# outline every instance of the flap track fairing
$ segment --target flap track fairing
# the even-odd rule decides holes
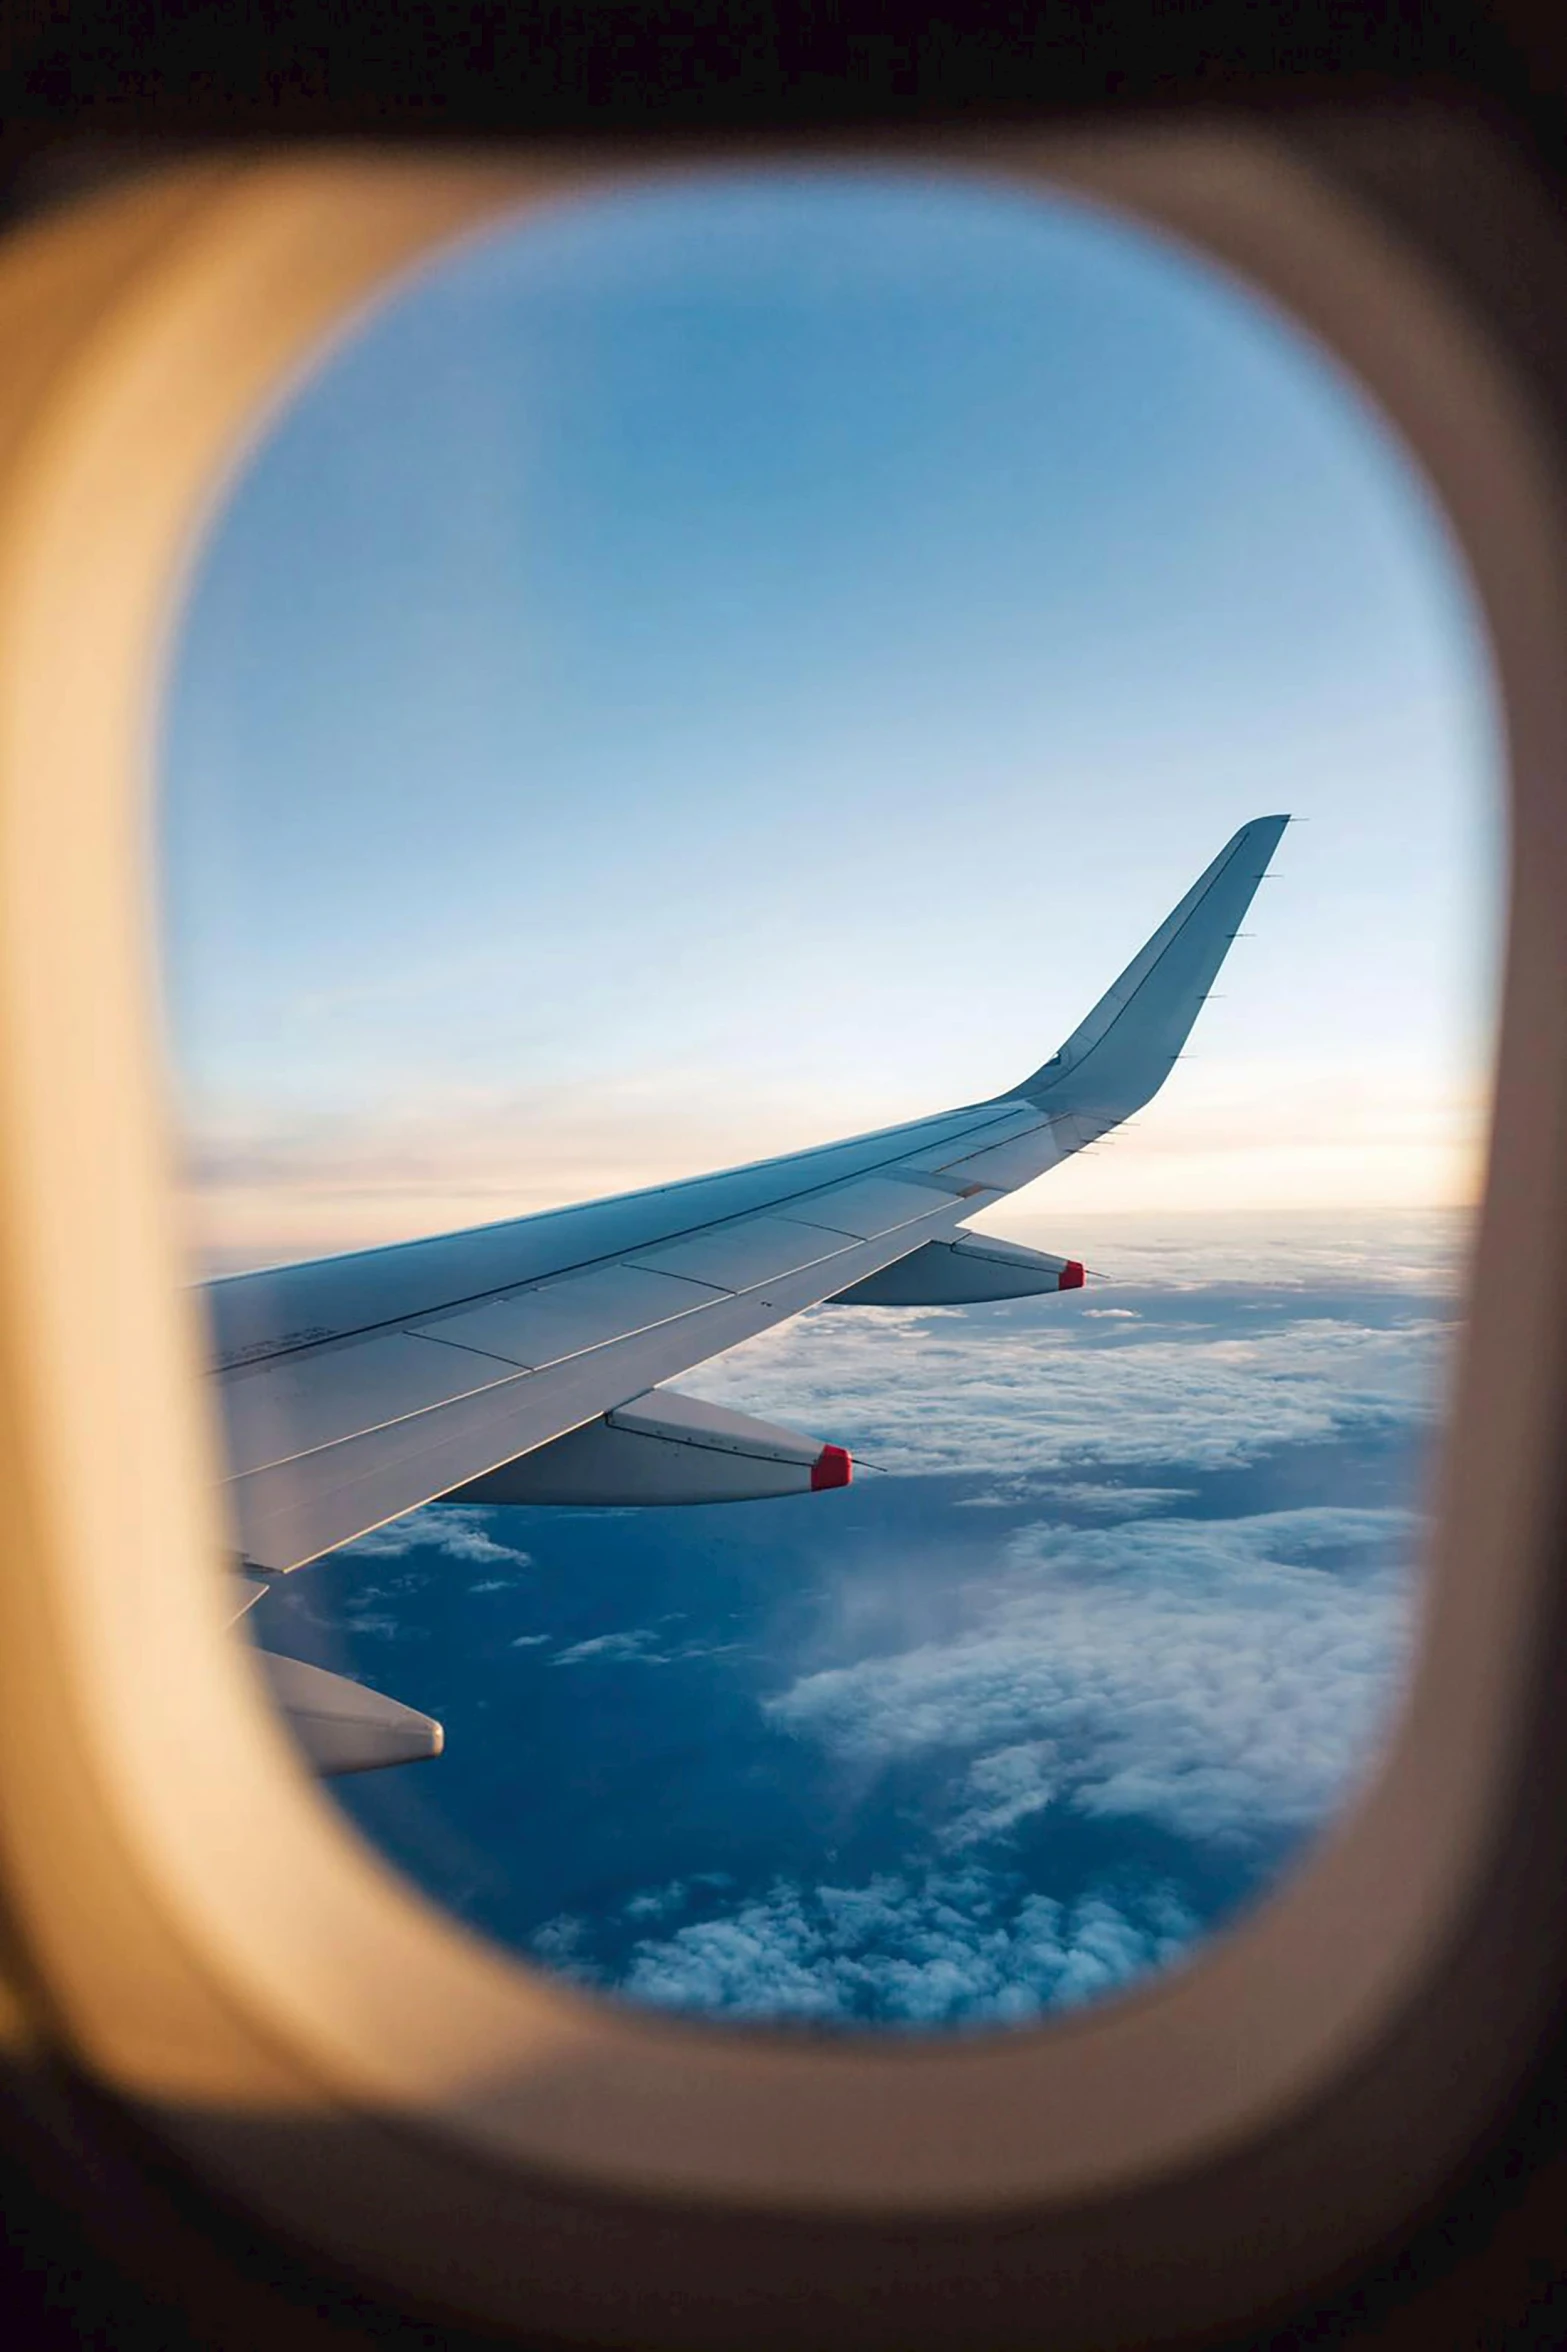
[[[441,1754],[445,1735],[439,1722],[369,1687],[300,1660],[257,1649],[255,1655],[275,1701],[314,1770],[322,1776],[335,1776],[432,1758]]]
[[[1083,1287],[1085,1270],[1080,1262],[983,1235],[961,1232],[950,1242],[934,1241],[836,1295],[829,1303],[854,1306],[923,1307],[991,1302]]]
[[[742,1501],[815,1491],[850,1484],[853,1461],[844,1449],[670,1389],[658,1388],[451,1492],[443,1500],[470,1505],[541,1504],[592,1507],[637,1507]]]

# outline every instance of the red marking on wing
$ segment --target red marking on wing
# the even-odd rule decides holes
[[[852,1457],[846,1449],[829,1443],[824,1446],[812,1466],[811,1475],[811,1490],[818,1491],[848,1486],[852,1481]]]

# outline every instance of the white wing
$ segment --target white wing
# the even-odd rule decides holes
[[[931,1118],[695,1180],[432,1239],[216,1282],[206,1292],[228,1445],[232,1518],[245,1559],[261,1569],[288,1570],[424,1503],[465,1490],[588,1501],[633,1493],[655,1446],[685,1446],[691,1457],[651,1478],[646,1499],[697,1500],[841,1481],[791,1433],[703,1420],[689,1399],[649,1406],[649,1391],[808,1306],[852,1291],[865,1304],[1002,1296],[1082,1278],[1070,1262],[964,1235],[962,1221],[1107,1132],[1156,1093],[1187,1035],[1288,820],[1274,815],[1243,826],[1059,1052],[1014,1091]],[[520,1461],[609,1416],[602,1433],[524,1474]]]

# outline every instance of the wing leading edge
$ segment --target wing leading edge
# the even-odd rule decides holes
[[[402,1246],[229,1279],[209,1286],[214,1366],[229,1441],[231,1513],[245,1560],[285,1571],[575,1433],[638,1406],[643,1435],[666,1422],[648,1394],[715,1354],[827,1298],[893,1301],[934,1279],[941,1299],[1073,1286],[1076,1263],[967,1235],[963,1218],[1023,1186],[1139,1109],[1158,1090],[1188,1034],[1288,820],[1270,815],[1241,828],[1064,1045],[1015,1090],[946,1114],[713,1176]]]

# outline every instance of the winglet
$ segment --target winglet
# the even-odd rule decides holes
[[[1237,832],[1062,1047],[1006,1099],[1024,1098],[1050,1110],[1085,1114],[1108,1125],[1125,1118],[1152,1098],[1177,1058],[1289,820],[1285,814],[1254,818]]]

